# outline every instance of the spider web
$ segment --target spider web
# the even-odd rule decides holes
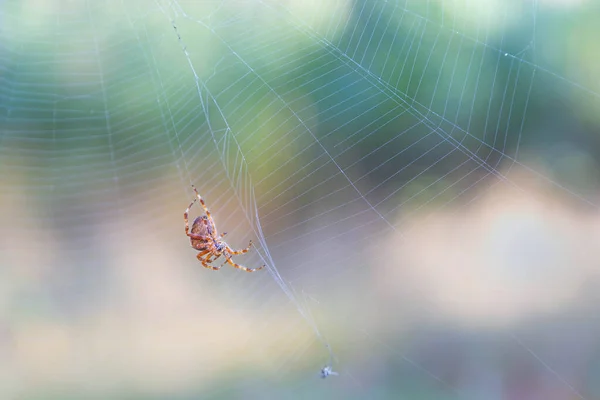
[[[594,114],[600,97],[592,82],[568,80],[568,66],[538,51],[560,46],[543,31],[557,19],[551,5],[536,1],[495,2],[373,1],[360,2],[176,1],[81,2],[0,2],[0,160],[4,225],[5,263],[7,339],[3,345],[22,368],[6,360],[2,366],[13,378],[34,379],[36,390],[28,391],[18,384],[4,384],[5,394],[33,393],[66,379],[69,393],[136,393],[241,397],[315,396],[352,398],[498,398],[511,395],[498,379],[517,379],[493,362],[503,350],[537,383],[514,398],[553,393],[559,398],[593,398],[599,358],[579,356],[598,327],[589,321],[576,325],[588,335],[541,340],[553,324],[546,321],[533,326],[514,322],[549,306],[538,299],[556,295],[554,282],[568,276],[554,270],[525,270],[545,277],[537,287],[495,269],[494,253],[485,256],[486,267],[454,273],[477,281],[477,273],[490,274],[502,291],[498,297],[532,292],[536,301],[511,304],[529,311],[457,315],[448,303],[470,302],[447,288],[465,284],[457,277],[442,287],[420,284],[421,280],[443,281],[460,261],[437,259],[431,273],[418,278],[413,246],[436,252],[436,230],[417,241],[423,226],[454,214],[460,227],[463,207],[487,206],[488,193],[499,190],[513,198],[534,198],[537,184],[586,211],[598,209],[590,183],[553,167],[550,161],[534,163],[535,130],[558,131],[540,123],[545,96],[584,105],[579,112]],[[202,270],[185,240],[181,215],[193,197],[192,184],[197,186],[232,248],[243,248],[252,238],[256,248],[233,260],[251,268],[266,264],[266,270],[249,275],[225,266],[218,272]],[[82,366],[86,379],[78,379],[70,362],[50,373],[33,369],[12,339],[46,348],[64,347],[33,359],[43,363],[62,357]],[[316,377],[325,365],[340,373],[323,384]],[[538,254],[539,263],[570,262]],[[26,298],[26,312],[14,308],[18,298]],[[551,352],[548,342],[562,345],[563,352]],[[97,388],[80,386],[93,375]],[[39,229],[40,243],[25,228]],[[481,251],[465,243],[466,254]],[[587,378],[577,369],[587,362]],[[506,245],[513,252],[519,240]],[[469,351],[490,355],[469,357]]]

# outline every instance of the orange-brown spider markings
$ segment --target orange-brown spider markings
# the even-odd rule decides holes
[[[194,186],[192,185],[196,197],[190,204],[184,213],[185,229],[185,233],[190,238],[191,246],[198,251],[197,257],[204,267],[213,270],[219,270],[225,263],[229,263],[233,267],[249,272],[254,272],[264,268],[264,265],[260,267],[252,269],[243,266],[233,262],[231,256],[247,253],[253,244],[251,240],[247,248],[240,250],[234,250],[222,239],[227,233],[218,234],[216,226],[210,212],[207,207],[204,201]],[[188,215],[191,208],[198,199],[206,214],[198,217],[192,223],[191,234],[189,231]],[[221,266],[217,267],[210,265],[222,255],[226,258]]]

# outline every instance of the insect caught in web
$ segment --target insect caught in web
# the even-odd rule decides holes
[[[190,238],[191,246],[198,251],[197,258],[206,269],[218,270],[227,263],[236,268],[248,272],[254,272],[264,268],[265,265],[252,269],[246,267],[233,262],[232,256],[247,253],[253,244],[251,240],[247,248],[240,250],[234,250],[222,239],[227,233],[225,232],[219,235],[214,221],[209,210],[193,184],[192,187],[196,195],[196,197],[184,212],[185,230],[186,235]],[[190,233],[188,218],[189,211],[196,201],[200,201],[206,215],[199,216],[193,221]],[[218,267],[210,265],[221,256],[225,256],[225,261]]]
[[[326,378],[331,375],[335,376],[339,375],[337,372],[333,371],[331,366],[329,365],[327,365],[321,369],[320,374],[321,378],[325,379]]]

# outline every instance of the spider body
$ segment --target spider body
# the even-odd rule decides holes
[[[233,267],[249,272],[253,272],[264,268],[264,265],[260,267],[252,269],[243,266],[233,262],[232,256],[248,252],[252,245],[251,240],[247,248],[240,250],[233,250],[223,239],[227,232],[219,235],[213,219],[204,201],[192,184],[196,197],[190,204],[184,213],[185,233],[190,239],[191,246],[198,251],[197,258],[205,268],[219,270],[225,263],[229,263]],[[188,218],[189,212],[195,201],[199,201],[203,208],[206,215],[199,216],[193,221],[190,233]],[[210,264],[222,256],[226,259],[221,266],[217,267]]]
[[[193,248],[200,251],[208,249],[209,239],[212,240],[214,229],[210,224],[206,215],[204,215],[196,218],[192,223],[191,232],[194,236],[198,237],[199,236],[204,239],[201,239],[190,237],[191,244]]]

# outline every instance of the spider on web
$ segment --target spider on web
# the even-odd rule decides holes
[[[222,239],[227,233],[225,232],[219,235],[214,221],[209,210],[204,201],[196,189],[192,184],[196,197],[184,212],[185,230],[186,235],[190,238],[191,246],[198,251],[197,258],[206,269],[218,270],[227,263],[236,268],[248,272],[254,272],[264,268],[265,265],[252,269],[246,267],[233,262],[231,256],[247,253],[253,244],[251,240],[247,248],[240,250],[234,250]],[[190,233],[188,215],[191,208],[198,199],[204,210],[205,215],[199,216],[193,221]],[[210,265],[221,256],[225,256],[225,260],[221,266],[217,267]]]

